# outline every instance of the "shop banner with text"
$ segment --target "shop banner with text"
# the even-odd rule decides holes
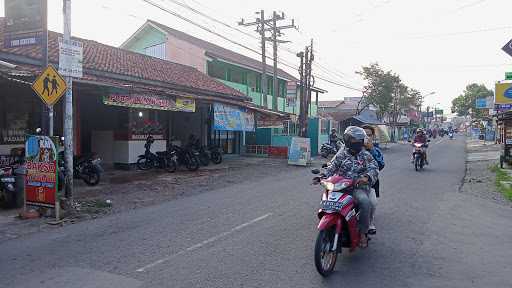
[[[249,111],[245,108],[222,104],[218,103],[214,103],[214,130],[233,131],[244,131],[251,132],[255,131],[254,112]]]
[[[107,105],[120,106],[134,108],[140,108],[162,110],[174,111],[189,112],[195,112],[195,100],[186,98],[177,98],[176,100],[172,98],[158,95],[148,94],[134,94],[130,95],[126,94],[114,93],[103,97],[103,103]]]
[[[41,206],[46,207],[55,208],[57,199],[58,175],[57,147],[58,137],[52,137],[36,135],[29,135],[27,138],[25,148],[26,171],[25,190],[25,200],[27,205]]]

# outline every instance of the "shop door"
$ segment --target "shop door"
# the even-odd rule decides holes
[[[221,148],[224,154],[239,154],[240,149],[240,132],[234,131],[214,130],[212,134],[212,138],[211,139],[213,144]]]

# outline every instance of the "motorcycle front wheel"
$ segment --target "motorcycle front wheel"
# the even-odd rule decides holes
[[[201,164],[201,165],[206,166],[208,166],[210,161],[210,158],[208,154],[206,153],[201,153],[199,156],[199,160]]]
[[[173,159],[166,159],[165,164],[165,170],[170,173],[172,173],[176,171],[177,169],[177,164],[175,160]]]
[[[199,168],[199,161],[197,157],[193,155],[191,156],[187,156],[187,160],[186,167],[189,171],[197,171]]]
[[[222,161],[222,155],[221,153],[217,151],[213,151],[212,153],[211,151],[211,161],[215,164],[220,164]]]
[[[100,177],[101,179],[100,173],[97,171],[87,171],[82,177],[83,180],[86,184],[90,186],[94,186],[98,184],[100,181]]]
[[[141,170],[148,170],[152,168],[153,168],[154,164],[152,160],[145,157],[142,157],[137,160],[137,164],[136,164],[138,169]]]
[[[418,171],[422,168],[421,161],[421,156],[416,156],[415,159],[415,170]]]
[[[315,265],[318,272],[324,277],[329,276],[334,270],[336,264],[337,256],[337,251],[331,251],[331,249],[334,245],[335,234],[334,227],[333,228],[326,230],[319,231],[316,242],[315,247],[314,255],[315,261]]]

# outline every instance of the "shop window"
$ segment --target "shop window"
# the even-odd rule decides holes
[[[5,91],[4,95],[0,95],[0,144],[20,144],[24,143],[26,134],[34,131],[34,130],[40,123],[40,100],[33,96],[31,91],[15,86],[6,85]],[[12,93],[16,90],[16,94]]]
[[[246,84],[244,72],[240,71],[242,70],[234,69],[230,69],[230,81],[233,82],[241,84]]]
[[[273,128],[273,135],[278,136],[294,136],[298,135],[298,124],[292,121],[285,121],[282,128]]]
[[[159,44],[147,47],[144,50],[144,54],[154,57],[166,60],[166,47],[165,43],[161,43]]]
[[[208,61],[208,75],[214,78],[225,80],[226,80],[226,72],[224,67],[215,63],[210,61],[209,63]]]

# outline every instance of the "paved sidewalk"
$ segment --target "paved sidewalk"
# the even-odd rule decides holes
[[[466,148],[467,152],[466,159],[466,174],[463,182],[459,190],[462,193],[471,195],[483,199],[489,200],[504,206],[512,207],[512,202],[508,201],[502,194],[497,191],[496,184],[496,174],[490,170],[491,168],[499,163],[500,145],[479,140],[468,139],[466,142]]]

